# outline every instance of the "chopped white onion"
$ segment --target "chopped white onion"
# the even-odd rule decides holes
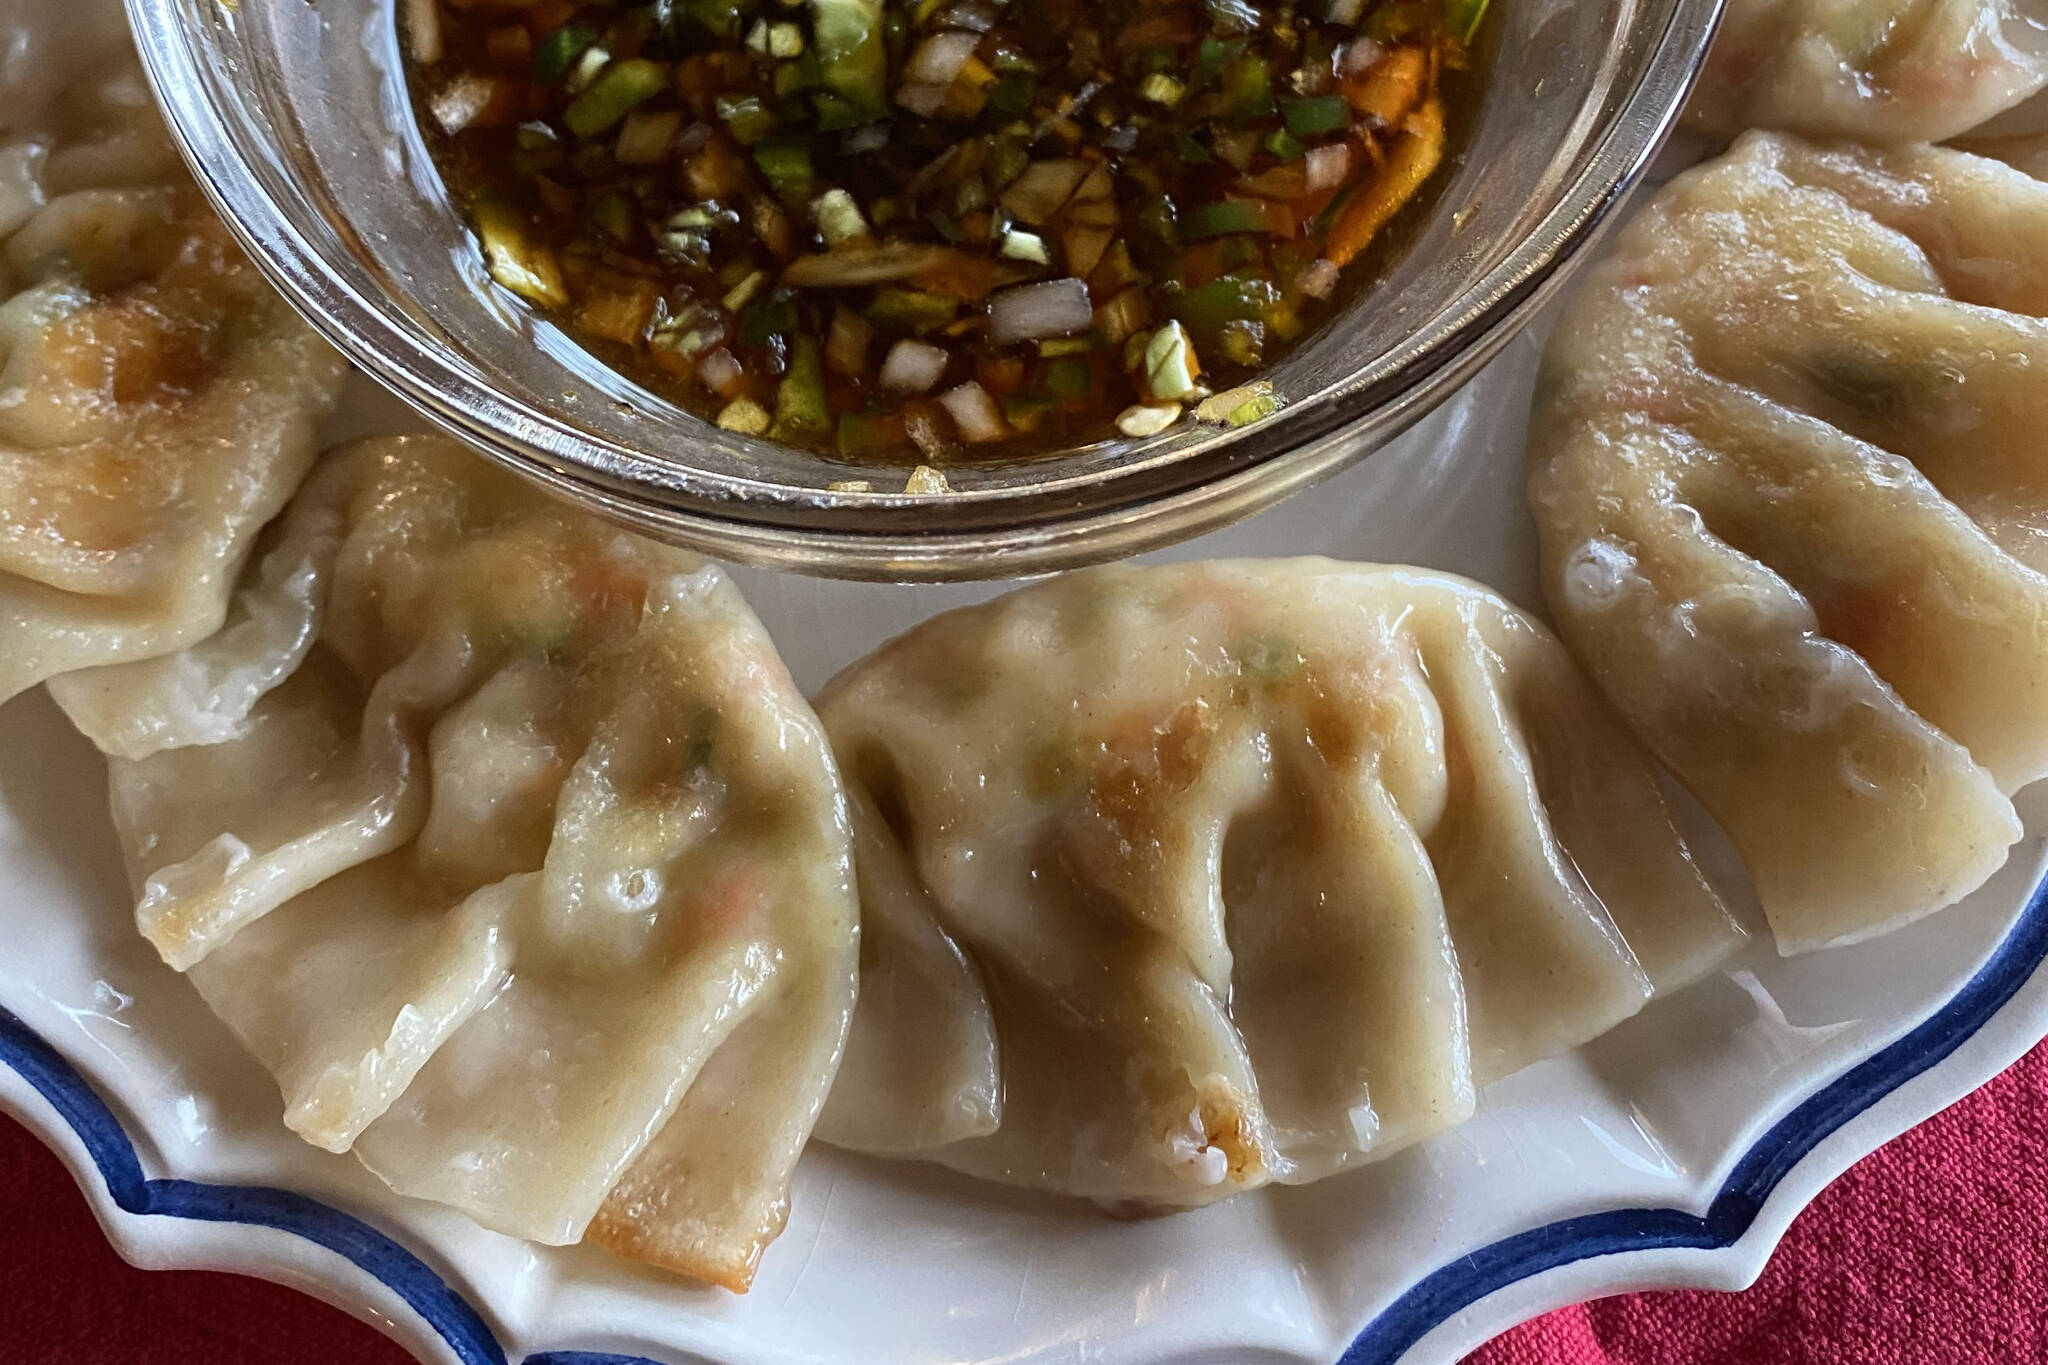
[[[1350,169],[1350,149],[1344,142],[1327,145],[1310,148],[1305,154],[1306,186],[1310,192],[1332,189],[1343,183]]]
[[[896,94],[895,101],[899,106],[919,116],[928,118],[936,116],[944,104],[948,86],[921,84],[904,84]]]
[[[881,121],[862,125],[849,131],[844,137],[844,146],[847,152],[854,155],[865,155],[880,151],[889,145],[891,136],[889,126]]]
[[[1074,335],[1087,330],[1093,322],[1093,310],[1085,283],[1077,278],[1068,277],[1005,289],[991,296],[988,303],[988,341],[999,346],[1022,341]]]
[[[1149,437],[1167,429],[1179,419],[1183,408],[1177,401],[1161,405],[1134,405],[1124,410],[1117,418],[1116,425],[1122,434],[1135,438]]]
[[[952,418],[964,439],[971,443],[986,443],[1001,440],[1008,434],[1008,428],[993,397],[976,382],[968,381],[940,395],[938,399]]]
[[[1319,299],[1328,297],[1338,283],[1340,270],[1333,262],[1325,258],[1318,260],[1301,272],[1295,281],[1295,289],[1304,296]]]
[[[1385,54],[1385,48],[1380,42],[1368,37],[1359,37],[1343,47],[1337,55],[1337,65],[1340,75],[1350,78],[1359,76],[1376,64]]]
[[[879,378],[880,387],[886,391],[901,393],[923,393],[928,391],[940,380],[950,359],[949,353],[936,345],[912,339],[901,339],[894,344],[885,359]]]
[[[703,357],[697,364],[696,376],[710,390],[722,396],[726,395],[734,384],[743,378],[743,368],[737,358],[726,348],[719,347]]]
[[[443,34],[440,20],[438,0],[406,0],[405,9],[409,47],[414,60],[422,65],[433,65],[441,60],[444,50]]]
[[[708,123],[696,122],[684,128],[675,141],[674,151],[679,160],[693,157],[704,148],[715,131]]]
[[[483,113],[495,95],[497,85],[492,79],[464,73],[444,87],[430,99],[430,111],[439,125],[449,134],[459,133]]]
[[[904,80],[910,84],[944,87],[951,83],[972,57],[982,38],[978,33],[956,30],[942,30],[925,39],[913,53],[904,70]]]

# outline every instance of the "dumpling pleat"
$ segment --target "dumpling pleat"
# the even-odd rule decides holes
[[[331,1151],[347,1151],[369,1124],[382,1115],[454,1031],[486,1004],[509,977],[511,955],[504,928],[519,895],[530,892],[530,877],[485,887],[451,910],[441,911],[428,889],[408,884],[398,860],[382,859],[340,874],[244,928],[190,971],[195,986],[253,1054],[273,1071],[285,1098],[285,1123],[309,1142]]]
[[[1447,790],[1443,814],[1428,834],[1429,853],[1443,886],[1444,910],[1464,983],[1474,1074],[1482,1084],[1596,1036],[1638,1011],[1651,995],[1651,983],[1601,905],[1565,857],[1549,827],[1526,749],[1500,687],[1502,668],[1468,609],[1450,641],[1424,650],[1430,677],[1445,710]]]
[[[1244,1037],[1285,1165],[1276,1178],[1294,1183],[1320,1178],[1368,1154],[1385,1155],[1471,1115],[1476,1095],[1467,1040],[1466,998],[1431,857],[1377,772],[1336,771],[1311,745],[1280,745],[1276,757],[1285,773],[1269,807],[1240,817],[1230,836],[1239,849],[1225,870],[1233,960],[1231,1016]]]
[[[982,975],[957,941],[941,927],[940,915],[867,791],[857,784],[847,793],[854,831],[854,856],[861,903],[860,1012],[877,1023],[853,1032],[817,1131],[825,1141],[870,1151],[917,1150],[989,1135],[999,1126],[1002,1095],[996,1028]]]
[[[1638,751],[1609,707],[1533,628],[1514,622],[1492,642],[1505,662],[1504,692],[1521,725],[1538,799],[1562,854],[1623,939],[1656,995],[1679,990],[1716,969],[1745,937],[1683,843],[1669,839],[1676,820],[1653,771],[1634,759]]]
[[[771,995],[739,1022],[687,1087],[677,1107],[609,1189],[586,1234],[590,1241],[626,1257],[677,1268],[728,1289],[745,1290],[764,1250],[783,1230],[789,1213],[788,1179],[820,1114],[845,1026],[845,1004],[834,982],[785,968],[771,984]]]
[[[362,1162],[401,1193],[445,1203],[498,1230],[548,1244],[575,1243],[628,1166],[665,1123],[706,1061],[753,1009],[773,972],[770,956],[758,943],[739,941],[698,949],[668,972],[638,980],[584,982],[575,975],[522,970],[434,1054],[399,1100],[365,1131],[354,1147]]]

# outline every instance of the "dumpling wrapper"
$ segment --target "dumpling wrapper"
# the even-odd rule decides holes
[[[1694,123],[1729,136],[1749,128],[1784,130],[1818,138],[1846,138],[1876,143],[1940,142],[1976,127],[2048,86],[2048,0],[1730,0],[1688,113]]]
[[[1529,494],[1541,530],[1544,583],[1562,635],[1638,733],[1729,832],[1751,873],[1784,953],[1870,938],[1958,900],[1999,868],[2022,829],[2006,795],[2048,772],[2048,244],[2048,186],[2000,162],[1940,148],[1818,148],[1789,136],[1754,134],[1658,193],[1587,277],[1551,339],[1532,418]]]
[[[925,1157],[976,1175],[1140,1206],[1197,1205],[1275,1180],[1303,1183],[1468,1117],[1476,1085],[1594,1036],[1717,963],[1742,937],[1687,855],[1645,757],[1543,629],[1479,585],[1427,571],[1283,560],[1105,568],[1065,576],[928,622],[849,668],[817,700],[850,788],[864,920],[861,1005],[819,1136],[849,1147]]]
[[[257,533],[283,506],[314,458],[315,426],[331,407],[346,369],[338,355],[292,312],[242,255],[178,162],[125,40],[110,49],[90,0],[64,35],[103,54],[86,78],[51,99],[49,71],[18,72],[23,108],[49,101],[34,118],[11,108],[0,142],[0,636],[0,701],[71,669],[164,653],[201,639],[219,626],[242,561]],[[41,47],[22,41],[12,52],[23,63]]]
[[[489,1227],[549,1244],[590,1241],[740,1291],[786,1218],[790,1175],[824,1100],[854,1008],[858,928],[844,803],[823,731],[738,592],[715,566],[561,508],[447,440],[410,438],[361,444],[325,458],[253,566],[224,632],[180,654],[68,676],[52,688],[70,715],[113,757],[113,807],[139,895],[139,927],[280,1081],[289,1126],[316,1146],[351,1151],[399,1192],[456,1206]]]

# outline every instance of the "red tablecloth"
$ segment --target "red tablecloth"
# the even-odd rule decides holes
[[[1510,1333],[1471,1358],[1467,1365],[2041,1365],[2048,1360],[2048,1046],[2043,1046],[1982,1091],[1859,1164],[1800,1217],[1757,1286],[1743,1294],[1664,1293],[1611,1299],[1560,1312]],[[139,1273],[116,1260],[57,1161],[23,1130],[0,1119],[0,1365],[405,1365],[405,1354],[369,1328],[287,1289],[212,1273]]]

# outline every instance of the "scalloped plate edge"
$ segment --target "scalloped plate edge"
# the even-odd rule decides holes
[[[1704,1214],[1669,1208],[1618,1208],[1551,1223],[1503,1238],[1421,1277],[1360,1331],[1339,1365],[1413,1365],[1452,1360],[1517,1322],[1589,1297],[1654,1288],[1740,1289],[1753,1281],[1792,1219],[1826,1184],[1883,1143],[1962,1098],[2019,1058],[2048,1032],[2048,887],[2045,880],[1984,964],[1927,1019],[1812,1092],[1743,1153]],[[382,1329],[421,1357],[470,1365],[508,1365],[508,1355],[484,1313],[426,1260],[361,1218],[289,1190],[152,1178],[117,1115],[81,1071],[10,1012],[0,1007],[0,1105],[59,1153],[119,1255],[141,1268],[222,1270],[258,1276],[299,1289]],[[524,1365],[659,1365],[637,1356],[550,1349],[524,1357]]]

